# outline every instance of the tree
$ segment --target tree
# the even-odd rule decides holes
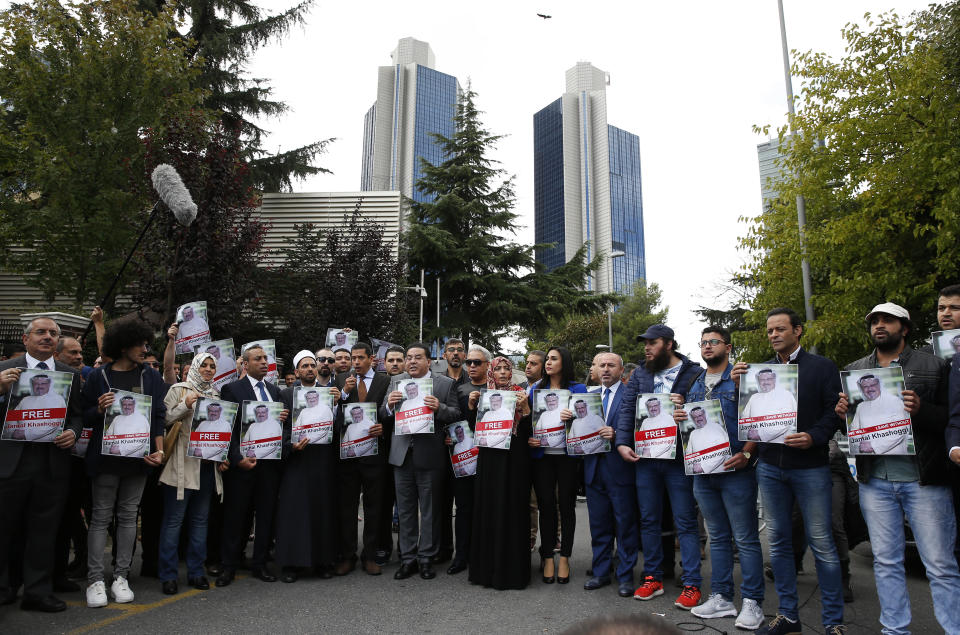
[[[147,127],[162,128],[164,121],[195,106],[200,94],[190,86],[194,74],[180,42],[170,42],[167,36],[174,23],[170,10],[150,17],[137,10],[133,0],[100,0],[62,5],[54,0],[38,0],[30,5],[16,4],[0,14],[0,93],[5,107],[0,110],[0,266],[27,275],[27,281],[41,289],[49,302],[60,293],[70,296],[76,310],[91,297],[105,291],[137,233],[142,210],[151,204],[142,192],[130,191],[131,176],[144,174],[145,150],[140,132]]]
[[[766,310],[775,306],[803,307],[800,271],[801,252],[795,204],[796,194],[803,194],[807,203],[806,252],[811,267],[816,320],[806,325],[805,341],[842,364],[862,355],[868,344],[863,318],[872,306],[888,299],[906,307],[915,319],[914,341],[928,336],[938,289],[957,280],[960,266],[955,254],[960,230],[960,93],[957,89],[957,2],[901,19],[894,14],[866,17],[866,28],[850,24],[842,31],[847,43],[846,56],[835,61],[815,51],[798,55],[794,70],[805,82],[794,123],[797,134],[789,139],[782,128],[779,136],[788,151],[781,163],[785,178],[777,187],[778,197],[769,211],[754,219],[741,244],[754,254],[744,273],[755,283],[756,292],[746,317],[748,325],[758,330],[738,335],[736,342],[745,346],[744,359],[758,359],[770,353],[763,332]]]
[[[612,322],[614,351],[620,354],[626,362],[636,362],[644,358],[644,343],[636,341],[636,336],[642,334],[652,325],[667,322],[668,311],[666,307],[661,308],[662,292],[656,283],[646,284],[642,281],[638,281],[614,313]]]
[[[549,273],[534,260],[535,247],[507,241],[502,235],[514,233],[516,225],[512,177],[501,181],[505,173],[486,155],[499,138],[483,129],[474,102],[475,94],[467,88],[458,102],[453,137],[434,135],[447,158],[437,166],[421,159],[424,176],[418,182],[418,189],[432,200],[423,202],[407,199],[410,210],[405,236],[412,280],[419,283],[420,270],[426,272],[426,289],[436,288],[436,279],[440,279],[442,328],[424,327],[430,338],[458,333],[466,342],[475,341],[496,348],[500,336],[513,325],[534,328],[545,325],[548,319],[564,311],[597,309],[606,305],[612,296],[592,294],[584,291],[586,277],[599,266],[601,255],[591,263],[585,263],[585,249],[563,266]]]

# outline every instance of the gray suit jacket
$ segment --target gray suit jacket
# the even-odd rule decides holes
[[[385,396],[378,413],[380,422],[394,430],[388,462],[398,467],[403,465],[408,453],[410,454],[410,467],[417,469],[446,469],[449,464],[449,452],[444,443],[445,434],[444,425],[460,420],[461,415],[458,403],[455,381],[444,375],[430,372],[429,376],[433,379],[433,395],[440,401],[439,410],[434,414],[435,424],[435,432],[431,434],[396,435],[394,425],[394,416],[386,409],[390,392]],[[410,374],[402,373],[391,378],[391,387],[399,380],[410,378]]]

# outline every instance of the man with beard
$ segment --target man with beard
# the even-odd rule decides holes
[[[854,417],[850,425],[850,431],[901,421],[909,417],[901,398],[892,394],[884,392],[880,379],[871,373],[860,377],[857,382],[864,399],[857,407]],[[850,440],[851,454],[906,454],[907,428],[903,427],[900,434],[888,436],[876,440],[865,439],[858,441]]]
[[[727,432],[718,423],[711,421],[705,409],[699,406],[691,409],[690,416],[694,423],[694,427],[689,436],[687,444],[687,454],[694,454],[728,442]],[[719,470],[722,472],[722,465],[726,459],[726,455],[719,455],[695,464],[692,471],[696,474],[708,474]]]
[[[662,405],[658,398],[652,397],[645,400],[645,407],[649,416],[642,421],[640,430],[644,432],[654,431],[663,429],[669,431],[662,435],[672,441],[664,444],[659,438],[645,440],[642,456],[644,458],[670,458],[670,451],[676,447],[675,442],[677,426],[672,416],[663,410]]]
[[[635,464],[636,491],[641,520],[641,544],[644,557],[642,585],[635,591],[634,598],[648,600],[663,594],[663,547],[661,538],[664,494],[668,494],[680,544],[683,591],[674,604],[679,608],[688,610],[699,603],[701,582],[699,537],[692,479],[686,476],[682,460],[682,448],[678,447],[674,460],[642,460],[634,451],[634,432],[637,396],[643,393],[669,394],[680,403],[700,369],[698,365],[679,353],[673,330],[665,325],[656,323],[636,339],[644,342],[645,359],[632,374],[625,389],[616,423],[616,443],[618,451],[625,461]]]
[[[336,360],[332,350],[324,348],[317,351],[315,360],[316,364],[315,377],[316,375],[316,385],[322,387],[335,387],[335,380],[333,371]],[[303,383],[301,378],[301,384]]]
[[[596,414],[589,413],[588,407],[585,401],[579,400],[573,404],[576,416],[571,425],[571,437],[581,437],[601,430],[605,425],[603,418]],[[577,454],[590,454],[598,452],[604,447],[606,441],[604,437],[598,435],[577,447]],[[597,381],[600,381],[599,369],[595,362]]]
[[[209,326],[203,318],[196,315],[193,305],[187,305],[183,307],[182,316],[182,320],[179,324],[179,338],[186,348],[185,352],[192,352],[192,348],[193,340],[201,340],[205,335],[208,342],[209,340]]]
[[[907,632],[911,620],[910,605],[905,583],[904,560],[905,543],[903,525],[904,515],[909,523],[930,583],[935,616],[946,633],[960,632],[960,572],[951,551],[956,539],[956,527],[950,488],[952,474],[944,437],[948,416],[945,399],[949,367],[940,359],[907,346],[905,339],[913,327],[907,309],[890,302],[878,305],[865,317],[875,349],[871,354],[846,366],[847,370],[883,368],[896,364],[903,368],[906,390],[902,391],[903,405],[912,417],[916,455],[856,456],[860,504],[869,531],[877,590],[881,608],[879,620],[885,632]],[[845,417],[848,407],[848,396],[842,393],[836,407],[836,415]]]
[[[463,363],[466,351],[462,340],[455,338],[451,338],[446,341],[443,357],[447,363],[447,368],[445,375],[454,380],[457,387],[469,381],[468,377],[463,368]]]
[[[777,386],[777,374],[771,369],[767,368],[759,371],[756,376],[759,392],[753,394],[745,407],[743,413],[743,418],[760,417],[796,412],[797,408],[797,402],[794,396],[786,390]],[[748,435],[749,440],[771,443],[782,443],[790,428],[786,425],[778,426],[759,427],[750,429]]]

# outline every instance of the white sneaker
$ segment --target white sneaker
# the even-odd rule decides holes
[[[98,581],[88,586],[86,593],[87,606],[91,608],[98,608],[108,606],[108,600],[105,589],[105,585],[103,581]]]
[[[718,593],[711,593],[707,601],[699,605],[692,608],[691,612],[694,616],[705,619],[735,616],[737,613],[735,606],[731,601],[725,599]]]
[[[755,599],[744,598],[742,604],[741,610],[735,622],[735,627],[745,630],[756,630],[764,623],[764,615],[762,609]]]
[[[124,577],[117,577],[112,584],[111,589],[111,593],[117,603],[128,603],[134,601],[134,594],[130,588],[127,581]]]

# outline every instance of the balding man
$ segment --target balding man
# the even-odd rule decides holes
[[[55,359],[63,363],[80,372],[84,368],[83,360],[82,347],[80,343],[76,338],[70,337],[62,337],[58,342],[55,355]]]

